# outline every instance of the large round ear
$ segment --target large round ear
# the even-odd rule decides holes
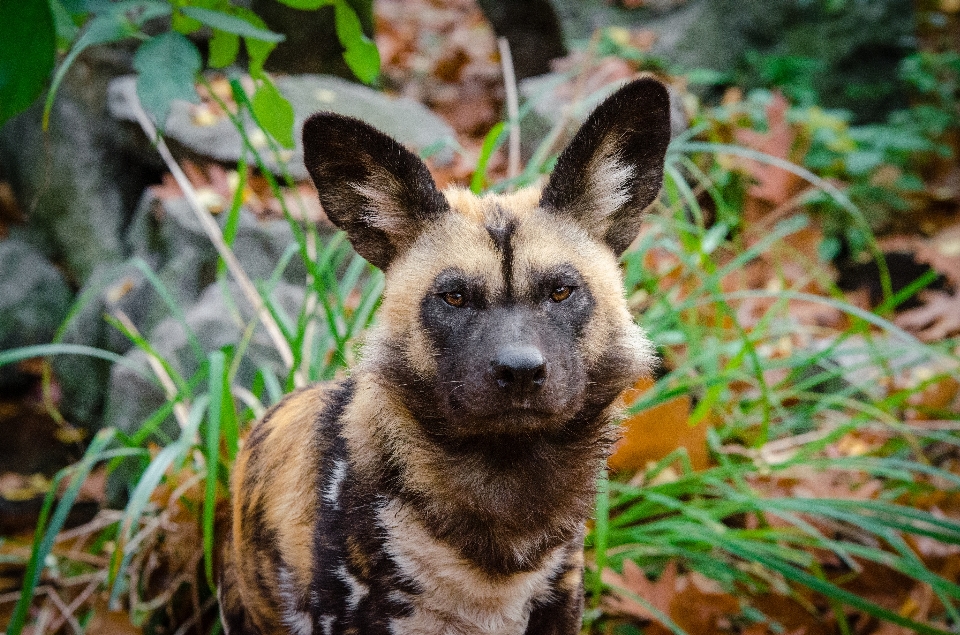
[[[386,269],[395,256],[411,244],[427,224],[438,218],[449,209],[446,199],[439,191],[425,164],[415,155],[392,138],[360,120],[331,113],[317,113],[306,121],[303,128],[304,161],[318,191],[320,200],[327,217],[337,226],[346,231],[356,251],[379,269]]]
[[[657,197],[662,185],[665,153],[670,140],[670,107],[668,91],[659,81],[644,78],[629,83],[601,103],[589,117],[564,151],[560,154],[554,170],[542,194],[540,203],[545,209],[574,219],[619,255],[630,245],[639,232],[643,212]]]

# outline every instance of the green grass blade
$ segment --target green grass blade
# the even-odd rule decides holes
[[[478,194],[483,190],[486,180],[486,172],[489,161],[492,156],[507,137],[507,133],[504,122],[500,122],[493,126],[484,139],[478,160],[477,167],[471,179],[470,189],[474,194]]]
[[[105,458],[103,452],[112,440],[116,431],[108,427],[96,434],[80,462],[76,465],[60,471],[54,479],[45,498],[34,536],[34,544],[21,589],[21,593],[6,631],[6,635],[20,635],[25,624],[30,604],[41,573],[43,563],[52,550],[57,535],[63,527],[70,511],[82,485],[96,464]],[[54,502],[59,483],[69,475],[70,481],[48,525],[47,520]]]
[[[177,462],[186,455],[194,443],[198,429],[209,404],[209,396],[201,395],[195,401],[189,414],[188,425],[181,431],[181,435],[175,443],[162,449],[152,461],[140,479],[127,504],[121,523],[116,549],[111,559],[109,580],[113,582],[109,602],[112,607],[116,605],[121,589],[122,577],[134,553],[125,547],[133,536],[134,528],[138,525],[154,491],[168,470]]]
[[[131,370],[144,379],[159,386],[159,382],[151,374],[144,372],[142,368],[122,356],[107,350],[85,345],[57,343],[21,347],[0,352],[0,367],[9,364],[32,358],[60,355],[83,355],[105,360],[113,363],[122,365]]]
[[[216,593],[213,571],[214,555],[213,547],[215,510],[220,459],[220,439],[222,408],[224,401],[224,387],[229,384],[226,372],[226,357],[222,351],[215,351],[209,355],[209,404],[207,420],[205,452],[206,465],[205,488],[202,523],[203,531],[204,569],[210,591]]]

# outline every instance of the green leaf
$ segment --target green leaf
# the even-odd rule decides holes
[[[359,18],[353,8],[348,5],[345,0],[335,0],[335,15],[337,36],[344,48],[343,58],[353,73],[364,83],[372,83],[380,73],[380,59],[378,51],[374,42],[364,34]]]
[[[277,0],[281,3],[294,9],[307,10],[314,10],[318,8],[332,4],[334,0]]]
[[[191,0],[192,7],[188,6],[183,6],[185,3],[181,1],[176,3],[178,8],[173,14],[171,24],[171,28],[175,31],[187,35],[194,33],[203,27],[203,22],[187,13],[186,9],[199,7],[204,8],[212,8],[216,3],[211,0]]]
[[[214,559],[214,527],[218,472],[220,465],[220,436],[222,416],[223,394],[229,384],[228,374],[226,368],[226,357],[223,351],[215,351],[209,355],[209,387],[210,403],[207,413],[206,443],[204,447],[207,472],[205,480],[205,491],[202,522],[203,530],[204,568],[208,585],[212,592],[216,592],[216,588],[213,563]]]
[[[253,113],[261,127],[265,131],[275,138],[283,147],[294,148],[293,128],[294,124],[294,109],[274,85],[267,78],[258,89],[251,100]]]
[[[41,93],[54,66],[55,59],[56,33],[53,16],[46,0],[4,0],[0,5],[0,58],[0,127],[10,118],[29,107]]]
[[[277,43],[285,40],[285,36],[262,27],[262,20],[259,25],[253,23],[243,17],[200,7],[185,7],[181,9],[183,14],[214,28],[241,36],[268,42]]]
[[[58,0],[50,0],[49,6],[54,20],[56,39],[56,47],[57,51],[67,51],[77,36],[80,30],[79,26],[75,24],[71,12],[64,7],[63,3]]]
[[[168,4],[144,0],[109,4],[93,9],[97,14],[89,21],[81,35],[56,71],[44,107],[42,128],[47,129],[54,98],[61,82],[77,57],[87,48],[91,46],[119,41],[136,34],[140,25],[147,20],[169,14],[171,10]]]
[[[64,7],[63,8],[72,14],[86,13],[89,9],[88,9],[86,0],[61,0],[60,4]]]
[[[266,60],[269,55],[276,46],[276,43],[266,41],[248,37],[244,37],[244,41],[249,58],[249,74],[255,78],[260,78],[264,77],[263,67]],[[266,23],[251,10],[238,7],[234,7],[233,12],[237,15],[256,27],[267,30]]]
[[[172,11],[170,3],[164,0],[124,0],[106,4],[104,13],[122,14],[134,25],[141,26],[146,22],[155,18],[170,15]],[[98,14],[101,12],[98,8],[93,11]]]
[[[167,32],[150,39],[139,47],[134,58],[134,66],[138,73],[137,84],[137,94],[144,108],[153,115],[158,125],[162,127],[165,122],[172,101],[178,99],[195,103],[199,101],[195,88],[195,78],[201,67],[201,57],[195,46],[182,34],[175,32]]]
[[[213,36],[210,41],[209,48],[209,65],[213,68],[224,68],[232,65],[235,61],[239,52],[240,38],[235,33],[214,29]]]

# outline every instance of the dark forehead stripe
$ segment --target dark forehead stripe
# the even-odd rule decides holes
[[[513,268],[513,254],[512,237],[516,229],[517,221],[498,205],[496,215],[486,227],[487,231],[501,255],[502,274],[504,279],[505,289],[508,296],[512,296]]]

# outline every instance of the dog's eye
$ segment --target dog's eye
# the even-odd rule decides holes
[[[574,288],[570,286],[559,286],[554,288],[549,297],[555,302],[561,302],[567,299],[571,294]]]
[[[463,294],[455,292],[449,292],[441,294],[442,299],[449,305],[457,308],[462,307],[465,303],[465,297]]]

